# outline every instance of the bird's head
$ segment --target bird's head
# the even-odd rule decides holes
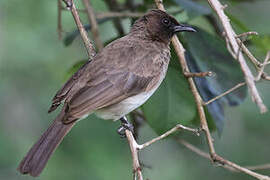
[[[158,40],[167,43],[169,42],[174,34],[178,32],[182,32],[186,31],[191,32],[196,32],[196,30],[189,26],[188,25],[180,24],[176,19],[165,12],[160,10],[154,9],[156,10],[151,10],[142,17],[135,22],[133,26],[131,31],[142,31],[142,30],[146,33],[146,37],[147,36],[154,40]]]

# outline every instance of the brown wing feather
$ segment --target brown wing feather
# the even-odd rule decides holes
[[[159,76],[162,70],[161,66],[164,66],[164,59],[160,59],[160,49],[151,47],[151,43],[148,47],[143,47],[140,41],[130,39],[126,40],[127,36],[117,40],[104,48],[102,52],[97,55],[93,60],[82,68],[76,77],[78,78],[75,81],[67,82],[57,94],[55,100],[53,105],[60,102],[65,99],[65,101],[68,105],[66,111],[66,118],[64,118],[66,123],[73,121],[100,108],[108,106],[119,102],[126,98],[151,89],[159,79]]]
[[[65,119],[65,123],[71,122],[85,115],[90,113],[95,110],[112,105],[118,103],[124,99],[131,96],[138,94],[146,90],[150,83],[158,78],[152,77],[154,76],[149,77],[145,77],[139,76],[129,72],[123,72],[111,76],[106,80],[97,85],[93,86],[86,86],[76,93],[68,103],[69,110],[68,108],[67,118]],[[114,82],[111,81],[113,78]],[[123,79],[123,74],[125,75]]]

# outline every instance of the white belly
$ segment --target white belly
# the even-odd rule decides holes
[[[110,119],[117,120],[129,113],[140,106],[144,103],[145,103],[148,98],[154,93],[158,86],[156,88],[150,91],[142,93],[139,94],[128,98],[124,100],[117,104],[104,108],[100,109],[96,111],[95,112],[96,115],[104,119]]]

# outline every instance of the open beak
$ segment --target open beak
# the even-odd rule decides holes
[[[190,26],[182,24],[174,26],[173,31],[174,29],[174,33],[186,31],[189,32],[196,32],[196,30]]]

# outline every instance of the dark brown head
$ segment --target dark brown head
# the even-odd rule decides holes
[[[145,35],[149,37],[153,40],[163,41],[164,43],[168,43],[171,39],[174,34],[178,32],[188,31],[189,32],[196,32],[196,30],[189,26],[178,23],[176,19],[169,15],[165,12],[160,10],[151,10],[135,22],[130,32],[143,31],[147,34]]]

